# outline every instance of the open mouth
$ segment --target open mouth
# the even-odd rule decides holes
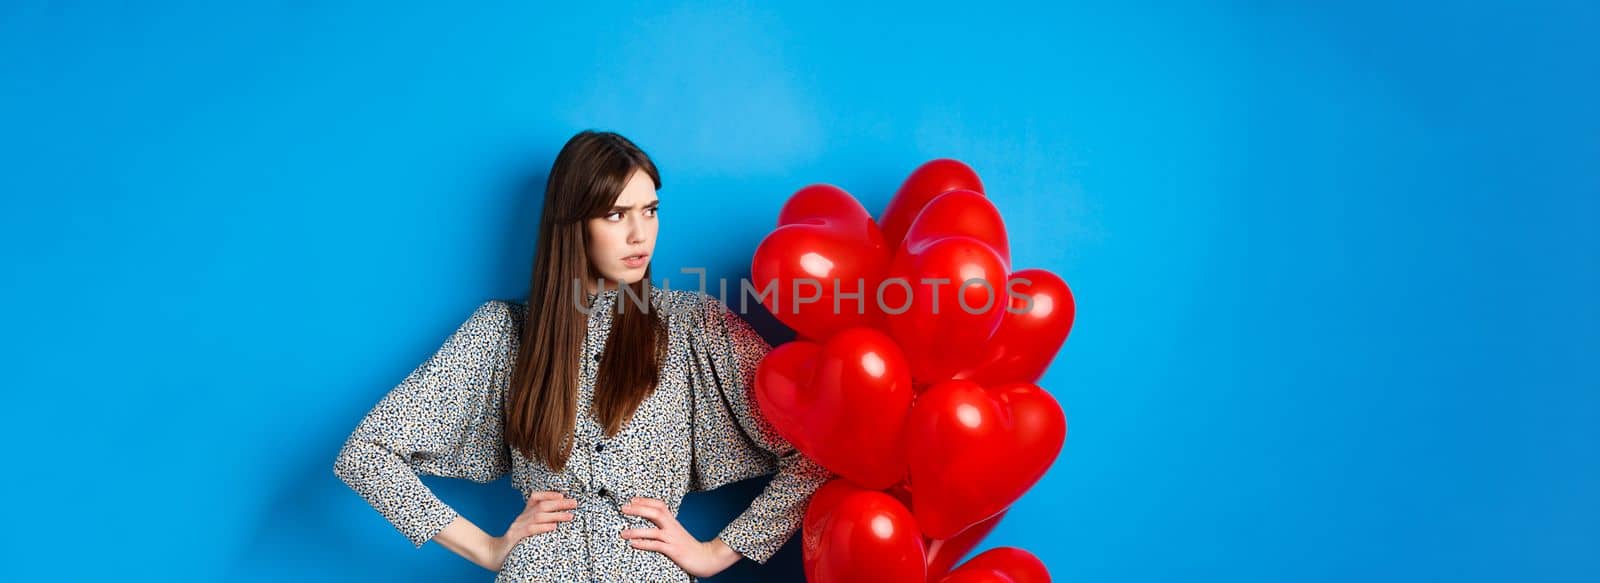
[[[639,254],[625,257],[622,260],[625,265],[631,268],[635,268],[643,266],[647,261],[650,255],[646,254]]]

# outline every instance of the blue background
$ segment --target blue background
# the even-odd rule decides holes
[[[357,419],[484,300],[525,294],[542,177],[565,138],[585,127],[622,131],[654,156],[665,179],[657,274],[706,265],[713,277],[739,278],[787,194],[810,182],[839,184],[877,213],[909,170],[932,157],[955,156],[977,168],[1009,224],[1016,266],[1050,268],[1072,284],[1081,311],[1072,335],[1042,384],[1064,404],[1071,430],[1060,460],[983,545],[1020,545],[1040,555],[1059,581],[1600,581],[1600,240],[1600,16],[1594,3],[1328,4],[1081,2],[1044,6],[810,3],[779,8],[756,3],[559,7],[517,2],[441,3],[67,3],[11,0],[0,7],[0,229],[7,481],[4,570],[13,577],[280,580],[489,580],[490,574],[432,543],[417,551],[331,473],[332,458]],[[509,485],[430,480],[444,499],[490,530],[504,529],[519,504]],[[710,537],[761,485],[693,497],[684,520]],[[766,569],[746,562],[719,581],[800,580],[794,542]]]

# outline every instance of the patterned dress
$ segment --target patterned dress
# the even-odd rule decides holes
[[[777,472],[767,488],[718,536],[745,557],[764,564],[797,530],[810,494],[832,475],[790,446],[759,413],[751,393],[756,367],[771,347],[743,320],[720,301],[698,292],[653,288],[650,301],[668,327],[668,350],[657,387],[618,434],[608,439],[590,411],[598,365],[619,295],[614,289],[587,296],[592,306],[582,350],[575,442],[565,471],[555,472],[503,442],[503,405],[527,309],[524,303],[501,300],[485,301],[443,345],[368,411],[344,444],[334,464],[335,474],[419,548],[459,515],[421,483],[418,473],[488,482],[508,473],[525,500],[534,491],[559,491],[580,502],[572,522],[559,524],[555,531],[523,538],[510,552],[495,581],[695,581],[663,554],[633,548],[618,533],[625,528],[655,526],[643,518],[622,514],[619,507],[633,497],[662,499],[676,516],[685,494]],[[511,517],[484,518],[482,525],[509,524]]]

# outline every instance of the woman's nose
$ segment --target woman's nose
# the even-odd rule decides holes
[[[627,237],[629,244],[636,244],[644,242],[645,232],[643,221],[636,217],[630,219]]]

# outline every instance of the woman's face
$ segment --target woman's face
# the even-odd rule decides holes
[[[586,221],[590,244],[587,250],[592,266],[598,271],[584,282],[585,290],[596,292],[594,276],[604,277],[608,289],[620,284],[635,283],[643,278],[654,248],[658,226],[656,217],[658,200],[653,181],[643,170],[635,170],[607,215]]]

